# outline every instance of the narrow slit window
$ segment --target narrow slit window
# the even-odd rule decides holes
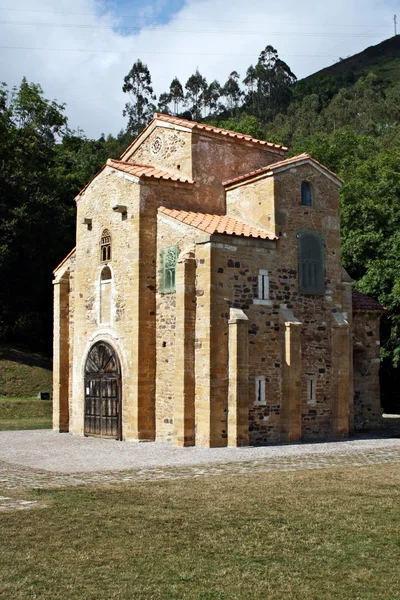
[[[308,182],[302,182],[301,191],[301,204],[304,206],[312,206],[313,202],[312,201],[312,188],[310,183]]]
[[[259,272],[258,279],[258,299],[265,300],[269,300],[269,276],[268,271],[264,270],[260,270]]]
[[[108,229],[104,229],[102,233],[101,240],[101,262],[107,262],[111,260],[111,235]]]
[[[263,376],[257,376],[259,377],[255,377],[255,405],[260,406],[265,406],[266,404],[266,400],[265,377]]]
[[[315,404],[316,400],[316,386],[317,380],[314,378],[312,378],[307,380],[307,402],[310,404]]]
[[[109,324],[111,321],[112,295],[112,274],[110,269],[107,265],[101,270],[100,283],[100,323],[105,324]]]

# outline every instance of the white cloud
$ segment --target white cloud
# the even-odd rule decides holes
[[[116,134],[125,124],[121,111],[127,99],[121,90],[124,77],[139,56],[149,66],[156,94],[167,90],[174,76],[178,76],[183,85],[196,68],[210,81],[216,78],[223,83],[234,68],[243,77],[248,66],[255,63],[260,52],[267,44],[272,44],[298,77],[303,77],[331,64],[340,56],[348,56],[391,36],[394,5],[391,1],[357,0],[328,0],[324,2],[289,0],[277,3],[266,0],[189,0],[167,25],[122,32],[118,27],[134,27],[139,21],[118,20],[115,15],[100,13],[100,4],[94,0],[58,0],[56,6],[53,0],[35,0],[33,13],[17,10],[0,10],[0,35],[1,79],[9,85],[18,84],[24,75],[31,81],[41,84],[47,97],[66,103],[70,126],[82,128],[88,136],[99,136],[101,132]],[[19,0],[14,4],[9,0],[2,0],[15,9],[33,9],[32,0]],[[132,14],[137,8],[129,3],[120,10],[122,14]],[[9,49],[4,47],[45,48],[49,50]],[[54,11],[90,14],[55,14]],[[20,26],[3,23],[19,20]],[[39,23],[50,23],[55,25],[45,26]],[[69,23],[78,27],[64,27]]]

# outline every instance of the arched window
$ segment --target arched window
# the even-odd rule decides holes
[[[312,188],[310,183],[308,182],[302,182],[301,189],[301,204],[304,206],[312,206]]]
[[[112,274],[110,269],[107,265],[101,270],[100,281],[100,323],[107,324],[111,323],[112,290]]]
[[[111,235],[108,229],[104,229],[101,236],[101,262],[107,262],[111,260]]]
[[[325,277],[324,254],[324,240],[322,232],[304,230],[298,233],[298,247],[299,269],[299,291],[301,294],[320,295],[324,295],[325,291]]]

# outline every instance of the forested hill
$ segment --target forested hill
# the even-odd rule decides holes
[[[400,35],[388,39],[377,45],[369,47],[360,53],[341,59],[334,64],[298,81],[294,87],[294,94],[298,97],[313,93],[319,93],[321,86],[337,92],[342,87],[346,87],[355,83],[360,77],[364,77],[370,73],[374,73],[384,84],[387,90],[400,82],[400,70],[399,66],[400,56]]]

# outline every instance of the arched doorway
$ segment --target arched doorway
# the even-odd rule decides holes
[[[99,341],[91,349],[87,357],[85,368],[85,399],[84,422],[84,434],[88,436],[95,436],[114,439],[121,439],[121,377],[119,361],[113,348],[107,342]]]

